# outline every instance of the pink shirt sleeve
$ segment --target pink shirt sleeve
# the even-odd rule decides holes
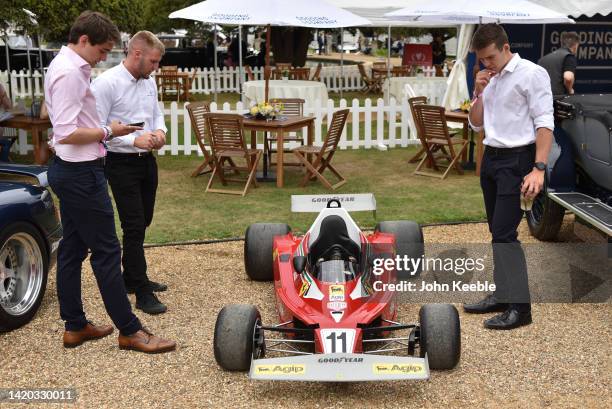
[[[78,118],[79,114],[83,108],[83,103],[89,84],[84,81],[81,74],[77,71],[71,70],[66,70],[59,73],[51,85],[50,92],[53,97],[52,105],[55,115],[53,125],[55,135],[55,139],[60,140],[70,135],[79,127],[78,122]]]

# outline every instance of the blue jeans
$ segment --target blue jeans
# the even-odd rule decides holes
[[[57,266],[57,289],[60,307],[60,316],[65,322],[65,330],[76,331],[82,329],[87,323],[83,308],[81,292],[81,268],[90,248],[91,252],[90,262],[107,312],[114,324],[123,335],[130,335],[141,329],[142,325],[132,311],[121,273],[121,248],[116,234],[113,210],[102,163],[81,162],[71,163],[55,158],[48,171],[49,184],[59,199],[63,236],[58,249]]]

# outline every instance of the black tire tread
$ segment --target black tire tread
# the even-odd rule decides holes
[[[273,280],[273,241],[275,236],[288,234],[291,231],[289,225],[282,223],[256,223],[250,225],[247,229],[245,234],[244,257],[245,270],[248,277],[255,281],[269,281]]]
[[[450,304],[427,304],[422,306],[419,312],[420,336],[420,353],[422,358],[427,353],[430,368],[433,369],[445,370],[454,368],[459,361],[461,353],[461,346],[460,323],[459,316],[456,308]]]
[[[214,337],[213,342],[215,359],[220,366],[226,370],[231,371],[245,371],[249,369],[253,350],[253,336],[255,325],[261,318],[259,311],[255,306],[247,304],[233,304],[223,307],[219,313],[215,324]]]

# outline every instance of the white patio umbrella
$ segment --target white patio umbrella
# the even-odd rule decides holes
[[[414,0],[408,7],[385,14],[385,17],[392,19],[405,19],[411,21],[423,21],[445,23],[453,22],[457,24],[499,23],[528,24],[571,23],[575,22],[564,14],[525,0],[510,1],[506,0],[488,0],[484,1],[464,0],[455,0],[451,2],[447,0]]]
[[[482,23],[527,24],[569,23],[575,23],[572,19],[561,13],[525,0],[518,0],[511,2],[507,0],[488,0],[480,2],[471,0],[456,0],[452,2],[445,0],[414,0],[409,7],[385,14],[385,17],[396,20],[402,18],[409,21],[437,22],[442,24],[453,22],[457,24],[475,24]],[[456,108],[461,102],[469,97],[466,81],[466,69],[464,60],[467,55],[473,27],[463,26],[458,45],[457,60],[449,76],[448,85],[442,104],[447,108]]]
[[[332,28],[371,25],[370,21],[345,10],[332,5],[323,0],[260,0],[256,1],[248,0],[208,0],[174,12],[169,15],[170,18],[181,18],[211,23],[233,25],[268,25],[266,40],[265,101],[268,102],[270,33],[270,26],[296,26],[316,28]]]

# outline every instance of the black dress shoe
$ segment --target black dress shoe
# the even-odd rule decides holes
[[[165,284],[159,283],[149,280],[148,283],[148,289],[153,292],[163,292],[167,290],[168,286]],[[135,287],[126,284],[126,289],[128,294],[134,294],[136,291]]]
[[[521,312],[514,308],[510,308],[503,313],[484,321],[484,327],[489,329],[502,330],[508,330],[531,324],[532,320],[531,311]]]
[[[470,313],[479,313],[498,312],[505,311],[508,307],[508,303],[498,303],[495,298],[493,294],[489,295],[479,302],[472,304],[464,304],[463,307],[465,312]]]
[[[167,311],[167,307],[162,303],[159,300],[153,292],[149,292],[151,293],[137,294],[136,299],[136,307],[146,313],[154,315],[163,313]]]

